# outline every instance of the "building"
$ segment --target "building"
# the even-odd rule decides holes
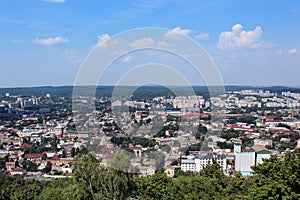
[[[195,157],[193,156],[187,156],[187,158],[186,159],[182,159],[181,162],[181,170],[186,171],[190,171],[195,172],[196,170],[196,166]]]
[[[239,171],[240,172],[242,176],[248,176],[252,175],[253,171],[250,167],[255,166],[256,162],[256,155],[254,150],[252,149],[246,149],[242,150],[241,148],[241,144],[237,143],[234,144],[235,163],[235,171]]]
[[[262,164],[264,159],[269,159],[271,156],[272,152],[267,150],[260,150],[262,151],[258,151],[256,154],[256,165],[261,164]]]
[[[254,145],[257,146],[272,146],[273,145],[272,140],[268,139],[264,139],[266,140],[256,138],[255,140],[254,138]]]
[[[226,156],[222,155],[212,154],[208,154],[206,155],[202,155],[196,156],[195,160],[196,166],[196,172],[199,172],[206,167],[213,164],[213,160],[215,160],[221,167],[221,169],[225,174],[226,170]]]
[[[297,148],[300,148],[300,139],[298,139],[297,142]]]
[[[227,168],[226,161],[226,156],[213,153],[207,153],[203,155],[193,155],[187,156],[187,158],[181,160],[181,170],[186,171],[199,172],[209,165],[212,165],[214,160],[221,166],[221,170],[225,173],[226,173],[226,166]]]

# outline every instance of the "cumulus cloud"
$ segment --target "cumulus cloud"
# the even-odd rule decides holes
[[[59,3],[63,3],[67,1],[65,0],[42,0],[42,1],[46,2]]]
[[[110,39],[110,36],[106,33],[104,34],[102,34],[98,36],[98,45],[100,45],[104,43],[106,41]]]
[[[173,29],[168,31],[164,36],[164,37],[173,39],[177,39],[180,35],[179,34],[189,35],[192,31],[188,29],[183,29],[180,27],[176,27]]]
[[[298,49],[294,48],[289,50],[289,54],[296,54],[297,52],[297,50]]]
[[[264,43],[259,42],[259,40],[262,34],[262,28],[259,26],[252,30],[247,31],[243,30],[243,26],[241,24],[237,24],[232,27],[232,31],[225,31],[221,33],[219,37],[219,41],[217,45],[218,48],[222,49],[243,48],[247,48],[251,47],[253,48],[262,47]]]
[[[196,36],[195,34],[195,39],[200,40],[208,40],[209,38],[209,34],[205,32],[202,32],[198,33]]]
[[[139,48],[148,46],[152,46],[156,44],[156,42],[151,38],[144,38],[142,39],[136,40],[131,43],[130,46],[135,48]]]
[[[162,40],[163,41],[158,41],[157,44],[158,47],[163,48],[167,48],[168,46],[167,42],[166,42]]]
[[[52,45],[62,43],[68,43],[69,41],[69,39],[65,38],[60,37],[62,36],[59,36],[55,37],[51,37],[39,39],[36,39],[32,42],[36,44],[47,45]]]

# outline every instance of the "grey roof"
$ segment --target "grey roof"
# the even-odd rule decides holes
[[[195,164],[195,160],[186,159],[182,159],[181,162],[183,164]]]

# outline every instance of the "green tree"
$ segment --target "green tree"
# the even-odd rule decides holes
[[[233,129],[229,129],[231,130],[222,130],[220,134],[220,137],[228,140],[232,138],[236,138],[239,137],[240,133],[239,135],[239,132]]]
[[[158,170],[153,176],[149,178],[141,177],[136,177],[135,181],[137,189],[137,193],[136,195],[141,199],[146,199],[150,200],[163,199],[166,194],[168,189],[168,185],[171,184],[171,180],[164,172],[164,170]]]
[[[132,152],[131,154],[128,152],[124,150],[120,150],[112,157],[108,159],[107,164],[109,167],[120,171],[127,172],[131,172],[132,168],[130,161],[131,160]]]
[[[82,199],[126,199],[129,195],[132,188],[130,176],[126,173],[101,165],[97,159],[90,153],[83,155],[76,161],[72,187],[76,188],[77,191],[81,191],[80,193],[84,195]]]
[[[26,161],[28,160],[22,162],[22,164],[23,168],[27,170],[28,171],[37,171],[38,167],[37,164],[36,164],[31,161]]]
[[[41,171],[45,173],[49,173],[52,169],[52,163],[51,162],[47,162],[46,166],[45,167],[45,168]]]
[[[73,146],[70,153],[72,158],[73,157],[76,155],[76,151],[74,147]]]
[[[299,151],[297,151],[292,153],[288,152],[282,160],[274,155],[272,155],[270,159],[265,160],[264,163],[260,164],[257,166],[253,167],[254,173],[253,180],[255,185],[251,189],[249,193],[249,198],[260,199],[266,199],[271,197],[274,199],[300,199],[300,191],[299,193],[300,181],[299,179],[300,175],[300,155]]]
[[[31,200],[37,198],[41,191],[42,191],[42,187],[38,184],[37,183],[34,183],[30,184],[26,184],[22,187],[18,188],[13,194],[11,197],[12,200]]]

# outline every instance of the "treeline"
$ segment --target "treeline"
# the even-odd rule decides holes
[[[20,176],[11,177],[4,174],[0,173],[0,199],[10,200],[29,199],[45,199],[49,200],[80,199],[153,199],[229,199],[300,199],[300,193],[299,189],[300,185],[300,154],[298,150],[297,152],[287,153],[284,158],[278,158],[274,156],[254,168],[254,175],[249,178],[242,177],[237,173],[233,176],[227,177],[221,171],[217,163],[203,169],[200,173],[196,174],[181,171],[177,171],[174,178],[170,178],[165,174],[163,170],[159,170],[151,177],[141,177],[100,165],[97,159],[91,154],[82,155],[76,162],[73,177],[67,180],[56,180],[48,182],[43,181],[25,180]]]

